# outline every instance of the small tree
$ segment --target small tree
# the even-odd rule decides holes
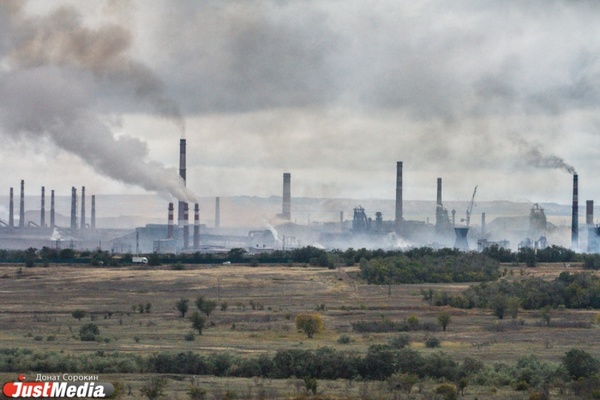
[[[86,311],[81,309],[76,309],[71,313],[73,318],[78,319],[79,321],[87,315]]]
[[[184,298],[182,298],[176,302],[176,306],[177,310],[181,313],[181,317],[183,318],[186,316],[185,315],[189,309],[189,300]]]
[[[439,314],[438,314],[437,318],[438,322],[444,331],[446,331],[447,326],[450,324],[451,320],[451,315],[447,312],[443,312]]]
[[[321,333],[324,329],[324,323],[321,315],[317,313],[302,313],[297,315],[295,321],[297,330],[304,332],[308,338],[312,338],[315,333]]]
[[[549,327],[551,319],[550,311],[552,310],[551,306],[546,306],[542,309],[541,316],[542,320],[545,322],[547,327]]]
[[[499,319],[503,319],[507,308],[507,300],[506,296],[502,295],[495,295],[491,300],[491,307],[495,316]]]
[[[146,397],[150,400],[157,400],[164,397],[164,391],[168,383],[167,379],[163,377],[153,377],[150,381],[144,384],[140,390],[141,395]]]
[[[206,319],[197,312],[193,312],[193,313],[190,318],[192,325],[193,328],[198,330],[199,335],[202,335],[202,331],[204,327],[206,320]]]
[[[196,305],[199,311],[203,313],[209,318],[211,313],[216,309],[217,305],[218,304],[214,301],[210,300],[206,300],[203,296],[199,296],[196,300]]]

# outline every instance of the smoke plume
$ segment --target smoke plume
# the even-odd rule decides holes
[[[178,176],[176,168],[166,168],[159,163],[147,160],[148,150],[146,143],[136,138],[128,136],[115,137],[109,126],[95,109],[95,91],[126,88],[135,98],[152,106],[159,115],[174,122],[184,136],[185,126],[176,103],[165,92],[163,83],[151,70],[128,55],[133,40],[130,32],[120,25],[105,25],[93,30],[85,27],[78,12],[71,8],[63,7],[45,16],[27,18],[13,1],[5,1],[0,4],[0,19],[9,22],[8,37],[5,37],[0,58],[9,67],[0,74],[0,90],[3,94],[0,104],[0,122],[5,128],[6,133],[16,138],[49,139],[58,147],[78,156],[100,173],[122,182],[188,201],[195,201],[194,197]]]
[[[543,155],[539,150],[535,148],[530,148],[525,155],[526,161],[528,164],[534,166],[538,168],[557,169],[561,169],[573,175],[577,174],[574,167],[565,162],[563,159],[553,154],[547,155]]]

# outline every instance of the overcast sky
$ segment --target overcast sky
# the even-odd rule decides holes
[[[42,185],[68,196],[71,186],[86,186],[88,193],[158,193],[164,196],[282,195],[282,172],[291,172],[293,196],[368,198],[394,198],[396,161],[404,161],[404,198],[435,200],[436,177],[443,177],[445,200],[468,200],[478,184],[478,200],[519,200],[570,203],[572,169],[580,175],[580,198],[600,200],[600,187],[597,183],[600,157],[600,3],[593,1],[491,1],[239,0],[38,1],[0,0],[0,192],[5,193],[25,178],[28,190],[37,193]],[[179,140],[182,136],[188,140],[188,187],[193,193],[183,191],[177,179]]]

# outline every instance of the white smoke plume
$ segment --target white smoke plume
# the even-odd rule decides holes
[[[115,137],[109,126],[95,109],[94,91],[126,88],[135,98],[151,105],[159,115],[174,122],[184,136],[185,126],[176,103],[166,94],[161,80],[144,65],[132,59],[128,54],[132,41],[132,34],[122,26],[107,25],[94,29],[85,27],[78,12],[65,6],[45,16],[29,18],[22,13],[23,2],[1,0],[0,5],[0,20],[3,24],[3,38],[0,48],[0,62],[6,66],[0,73],[0,122],[6,133],[18,139],[28,137],[33,140],[48,139],[58,147],[78,156],[98,172],[118,181],[186,201],[195,201],[194,195],[186,188],[175,168],[166,168],[161,164],[147,159],[148,149],[145,142],[130,136]]]

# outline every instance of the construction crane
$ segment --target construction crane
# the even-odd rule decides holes
[[[471,200],[466,212],[466,218],[467,219],[463,220],[466,224],[467,229],[468,228],[470,224],[470,219],[473,207],[474,207],[474,201],[478,185],[476,185],[473,192]]]

